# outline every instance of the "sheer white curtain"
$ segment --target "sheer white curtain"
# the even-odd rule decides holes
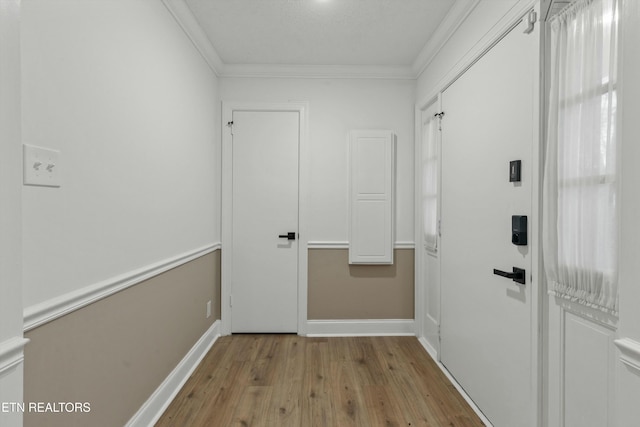
[[[618,231],[616,112],[618,0],[578,0],[551,21],[551,89],[543,193],[543,241],[544,261],[550,292],[562,297],[615,314],[617,310],[617,253]]]
[[[438,164],[437,141],[439,122],[440,119],[430,113],[423,125],[422,144],[422,161],[423,165],[422,170],[422,188],[424,243],[427,250],[432,252],[436,252],[438,239],[437,233],[438,199]]]

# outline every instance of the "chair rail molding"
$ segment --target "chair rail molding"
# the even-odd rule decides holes
[[[21,337],[14,337],[0,343],[0,376],[7,371],[20,364],[24,358],[23,352],[25,346],[29,341],[28,339]]]
[[[24,319],[24,332],[28,331],[118,292],[135,285],[169,270],[180,266],[222,248],[220,243],[213,243],[203,247],[189,251],[149,265],[73,291],[25,308],[23,313]]]
[[[640,373],[640,342],[634,340],[630,338],[622,338],[614,341],[614,342],[620,351],[620,361]]]

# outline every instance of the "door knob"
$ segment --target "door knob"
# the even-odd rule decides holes
[[[296,238],[296,233],[294,232],[289,232],[286,234],[277,236],[280,238],[285,238],[289,240],[295,240]]]
[[[521,284],[526,284],[526,273],[524,269],[516,268],[518,267],[513,267],[513,272],[511,273],[503,271],[496,269],[493,270],[493,273],[500,276],[511,279],[515,282]]]

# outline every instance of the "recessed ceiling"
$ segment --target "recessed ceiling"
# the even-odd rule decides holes
[[[223,62],[228,64],[307,65],[388,66],[411,66],[440,23],[454,4],[456,0],[185,0],[188,6]]]

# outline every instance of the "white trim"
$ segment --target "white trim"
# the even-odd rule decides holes
[[[394,245],[394,249],[415,249],[415,244],[414,242],[406,241],[396,241]]]
[[[197,21],[191,10],[184,0],[162,0],[162,2],[174,18],[178,24],[210,67],[213,72],[218,76],[221,74],[225,66],[211,42]]]
[[[562,309],[562,313],[569,313],[580,317],[587,321],[601,326],[615,332],[618,328],[618,317],[610,313],[605,312],[597,308],[592,307],[573,301],[568,300],[563,297],[547,292],[547,295],[553,299],[556,305]]]
[[[622,338],[614,341],[615,345],[619,348],[620,352],[620,361],[629,367],[635,370],[640,374],[640,342],[634,340],[630,338]]]
[[[425,350],[434,361],[447,378],[452,384],[476,414],[487,427],[493,427],[492,424],[473,401],[469,395],[465,391],[462,387],[448,371],[444,365],[439,361],[437,357],[434,357],[434,353],[431,352],[435,350],[424,340],[420,339],[419,341],[422,345]]]
[[[232,133],[227,123],[233,121],[233,111],[294,111],[299,113],[299,129],[300,133],[299,150],[298,215],[298,231],[300,238],[298,242],[298,307],[297,334],[306,335],[308,280],[307,276],[308,264],[308,216],[310,177],[310,157],[308,139],[308,102],[261,103],[241,102],[229,102],[223,101],[222,106],[222,207],[221,211],[222,243],[226,249],[222,253],[221,292],[221,334],[226,335],[231,334],[231,313],[230,300],[232,293],[232,223],[233,219],[232,202],[232,166],[233,162],[232,151]]]
[[[541,426],[545,417],[545,382],[544,371],[546,358],[544,352],[547,351],[544,343],[542,330],[545,311],[544,307],[546,300],[543,283],[542,247],[540,238],[541,234],[541,182],[543,174],[543,165],[542,158],[545,108],[543,99],[544,95],[544,62],[540,52],[544,50],[544,23],[539,18],[533,30],[528,36],[537,38],[537,47],[533,62],[538,78],[534,78],[533,97],[534,105],[532,152],[531,220],[531,247],[537,249],[532,251],[531,260],[530,284],[531,288],[531,320],[530,327],[531,349],[531,365],[530,380],[533,398],[530,408],[534,416],[534,425]],[[526,10],[534,9],[540,18],[540,2],[533,2]]]
[[[436,287],[440,296],[440,281],[428,285],[425,280],[425,259],[427,255],[437,259],[437,268],[440,268],[438,251],[426,246],[424,236],[422,189],[422,179],[423,169],[422,158],[423,154],[422,145],[422,135],[424,123],[424,116],[428,110],[430,114],[441,111],[441,96],[439,94],[422,107],[416,106],[414,116],[415,131],[414,144],[414,169],[415,173],[414,180],[414,235],[416,242],[424,242],[415,246],[414,262],[415,266],[414,277],[415,288],[414,293],[414,310],[416,321],[416,334],[428,344],[427,335],[438,338],[439,318],[435,319],[429,313],[426,298],[429,286]],[[438,175],[437,219],[440,220],[441,194],[440,187],[442,178]],[[438,132],[437,143],[440,153],[440,135]],[[438,160],[438,174],[441,174],[440,160]],[[429,344],[429,348],[435,349],[433,355],[437,354],[436,349]],[[440,307],[440,301],[437,301],[438,307]]]
[[[127,423],[125,427],[144,426],[151,426],[155,424],[162,415],[203,359],[207,354],[215,342],[220,336],[220,321],[216,320],[213,324],[188,352],[185,356],[147,400]]]
[[[298,202],[299,214],[299,219],[298,228],[300,235],[298,250],[298,334],[304,336],[307,332],[308,285],[308,251],[306,247],[308,243],[310,211],[309,213],[311,181],[310,177],[311,165],[311,159],[309,139],[309,120],[308,116],[309,104],[306,102],[298,104],[300,119],[299,167],[299,183],[298,190],[299,198]]]
[[[414,61],[411,66],[353,65],[300,65],[270,64],[225,64],[191,10],[184,0],[161,0],[165,6],[215,74],[220,77],[249,78],[297,78],[390,79],[413,80],[418,78],[466,18],[481,0],[457,0]]]
[[[439,359],[438,352],[436,348],[431,345],[425,337],[419,337],[418,339],[421,344],[433,360],[437,362]]]
[[[24,347],[30,340],[22,337],[14,337],[0,343],[0,376],[9,370],[22,363],[24,359],[23,350],[24,352]]]
[[[266,64],[226,64],[220,77],[249,78],[304,78],[317,79],[330,78],[353,79],[388,79],[415,80],[416,76],[411,67],[407,66],[376,66],[354,65],[288,65]]]
[[[431,63],[436,56],[457,30],[464,21],[480,2],[480,0],[457,0],[443,19],[433,34],[415,59],[412,68],[417,79]]]
[[[349,241],[310,241],[306,244],[308,249],[349,249]],[[398,241],[394,243],[394,249],[415,249],[415,243],[408,241]]]
[[[309,241],[307,245],[308,249],[347,249],[348,251],[349,245],[349,241]]]
[[[317,337],[352,336],[415,336],[413,319],[365,319],[359,320],[348,319],[344,320],[307,320],[307,336]]]
[[[116,293],[162,273],[220,249],[220,243],[214,243],[129,272],[82,288],[25,308],[23,313],[24,319],[24,332],[28,331]]]

